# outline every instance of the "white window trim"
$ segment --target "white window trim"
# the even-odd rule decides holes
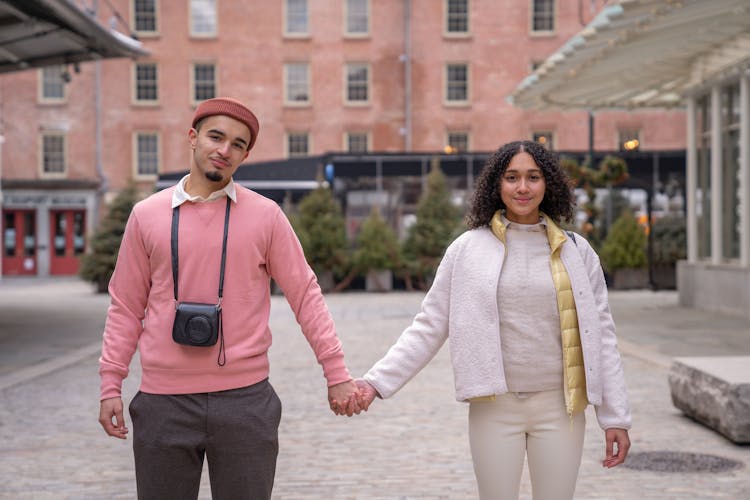
[[[551,145],[548,146],[544,145],[550,150],[555,150],[556,145],[557,141],[557,133],[554,129],[547,127],[535,127],[530,130],[529,135],[529,140],[534,142],[534,134],[549,134],[551,141]]]
[[[287,131],[284,135],[284,153],[283,157],[288,158],[302,158],[307,157],[312,155],[313,148],[312,139],[312,134],[308,131]],[[308,150],[306,154],[302,155],[290,155],[290,135],[301,135],[303,134],[307,135],[307,140]]]
[[[471,89],[471,64],[467,61],[448,61],[444,63],[443,72],[443,82],[442,87],[443,105],[447,107],[470,107],[472,98]],[[448,67],[451,65],[460,65],[466,65],[466,76],[467,96],[466,100],[448,100]]]
[[[347,23],[348,17],[348,9],[349,5],[347,0],[343,0],[343,26],[342,28],[344,37],[354,39],[362,39],[371,37],[372,25],[372,11],[371,7],[372,3],[371,0],[366,0],[367,4],[367,31],[362,33],[358,32],[349,32]]]
[[[154,0],[155,14],[155,31],[144,31],[136,29],[135,0],[130,0],[130,18],[133,22],[131,24],[135,33],[141,38],[155,38],[160,36],[160,0]]]
[[[366,135],[366,152],[371,152],[372,148],[371,144],[372,138],[370,131],[364,132],[366,131],[358,132],[352,131],[348,131],[343,133],[342,138],[342,151],[349,153],[349,135]],[[361,154],[358,152],[353,152],[350,154]]]
[[[161,92],[159,90],[159,64],[155,62],[140,61],[138,62],[133,62],[131,66],[131,101],[132,105],[142,107],[151,107],[158,106],[160,103]],[[156,81],[157,91],[157,100],[142,100],[137,98],[137,66],[143,64],[152,64],[156,66],[156,73],[157,77]]]
[[[132,175],[135,180],[140,180],[149,181],[156,180],[161,172],[161,168],[163,164],[162,159],[162,144],[161,135],[158,130],[137,130],[132,133]],[[155,135],[157,143],[157,172],[154,174],[141,174],[138,169],[138,135]]]
[[[372,94],[373,90],[372,81],[372,68],[370,62],[356,61],[349,61],[344,63],[343,82],[343,105],[350,107],[367,107],[372,105]],[[348,69],[349,65],[364,65],[367,69],[367,99],[363,101],[357,100],[349,100],[348,97],[349,92]]]
[[[297,108],[304,107],[308,107],[312,106],[313,97],[312,94],[312,65],[307,61],[288,61],[283,64],[282,69],[283,75],[282,82],[283,86],[282,93],[284,106]],[[308,99],[305,101],[297,101],[289,100],[289,97],[287,93],[288,78],[287,65],[292,65],[295,64],[303,64],[307,65],[307,87]]]
[[[67,135],[65,132],[53,130],[42,130],[38,137],[38,170],[40,178],[49,179],[60,179],[67,178],[69,166],[68,163],[68,146]],[[44,167],[44,136],[59,136],[63,138],[63,172],[45,172]]]
[[[214,27],[214,31],[209,33],[195,33],[193,30],[193,4],[192,0],[189,0],[188,30],[191,38],[202,39],[213,39],[218,37],[219,27],[219,0],[214,0],[215,11],[215,15],[216,23]]]
[[[44,68],[39,68],[37,71],[37,78],[38,86],[37,99],[39,104],[52,104],[54,105],[67,103],[69,95],[68,84],[63,82],[63,97],[59,98],[50,98],[44,96]],[[65,65],[59,65],[62,69]]]
[[[471,31],[471,0],[466,0],[467,4],[467,30],[464,32],[452,32],[448,31],[448,6],[449,0],[443,0],[443,36],[446,38],[469,38],[472,36]]]
[[[309,4],[310,4],[310,0],[306,0],[307,10],[307,32],[291,32],[287,31],[288,24],[287,13],[287,0],[282,0],[282,32],[284,38],[303,39],[311,37],[311,24]]]
[[[215,95],[216,97],[220,96],[218,81],[218,66],[214,60],[198,60],[191,62],[189,69],[189,81],[190,87],[189,89],[191,102],[193,106],[197,106],[204,99],[196,99],[196,92],[195,69],[196,65],[214,65],[214,81]],[[158,74],[158,68],[157,70],[157,76]]]
[[[547,31],[548,30],[543,31],[541,30],[537,31],[533,29],[534,13],[534,0],[528,0],[528,31],[530,37],[549,37],[557,35],[557,29],[559,24],[558,15],[559,11],[558,6],[558,0],[553,0],[553,17],[554,29]]]
[[[462,134],[466,135],[467,141],[466,150],[465,152],[471,151],[472,145],[472,135],[469,130],[463,129],[452,129],[450,130],[446,130],[444,137],[444,144],[446,147],[450,145],[449,139],[451,134]]]

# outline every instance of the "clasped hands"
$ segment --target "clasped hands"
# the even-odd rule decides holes
[[[328,399],[331,410],[337,415],[342,415],[351,416],[355,414],[359,414],[363,411],[367,411],[370,405],[378,394],[374,387],[362,379],[356,379],[329,387],[328,392]]]

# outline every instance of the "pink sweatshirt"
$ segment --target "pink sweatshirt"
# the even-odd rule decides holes
[[[128,374],[130,361],[138,347],[142,366],[141,391],[155,394],[179,394],[221,391],[251,385],[269,377],[268,352],[272,340],[268,322],[270,311],[270,277],[279,284],[323,370],[329,386],[350,380],[341,345],[315,276],[306,261],[300,244],[285,215],[274,202],[237,185],[237,202],[231,204],[222,313],[226,358],[225,366],[218,366],[219,342],[211,347],[183,346],[172,341],[172,328],[175,311],[170,244],[172,188],[161,191],[138,203],[130,216],[121,245],[115,270],[109,285],[111,300],[104,331],[102,354],[100,361],[101,399],[120,396],[122,381]],[[181,204],[179,224],[179,301],[216,303],[218,288],[226,197],[212,202]]]

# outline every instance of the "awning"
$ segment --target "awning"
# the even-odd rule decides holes
[[[138,41],[115,30],[102,25],[92,14],[84,11],[71,0],[0,0],[0,73],[61,64],[71,64],[79,62],[105,58],[134,57],[147,54]]]
[[[593,21],[544,62],[536,71],[523,80],[508,98],[510,103],[519,107],[536,109],[670,107],[681,105],[686,91],[712,75],[750,68],[750,0],[624,0],[605,7]]]

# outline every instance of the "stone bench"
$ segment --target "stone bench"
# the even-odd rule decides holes
[[[673,404],[688,416],[717,431],[735,443],[750,443],[750,356],[713,356],[711,357],[687,357],[675,358],[671,366],[668,378]]]

